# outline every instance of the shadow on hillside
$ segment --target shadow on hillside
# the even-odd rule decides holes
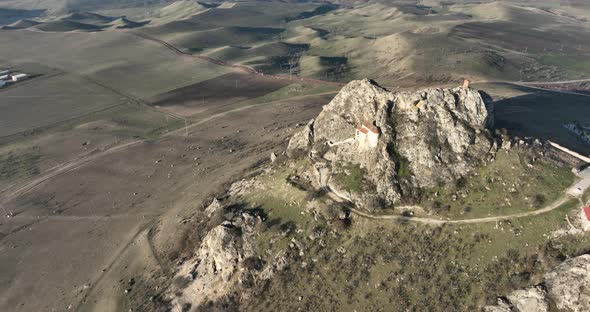
[[[590,122],[590,97],[549,92],[540,92],[504,99],[495,102],[496,128],[506,128],[512,136],[523,136],[536,137],[550,140],[582,153],[590,155],[590,145],[582,141],[562,126],[566,123],[577,121]]]

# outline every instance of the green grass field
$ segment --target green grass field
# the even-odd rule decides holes
[[[548,239],[552,232],[566,226],[564,216],[577,212],[578,201],[572,199],[553,211],[537,216],[479,224],[431,226],[408,222],[369,220],[352,215],[352,225],[344,226],[334,217],[337,211],[325,197],[311,197],[295,184],[286,182],[286,178],[300,175],[305,163],[298,163],[293,165],[276,166],[270,171],[257,178],[260,186],[243,197],[247,206],[261,209],[263,215],[267,215],[264,229],[258,238],[258,254],[264,257],[271,257],[282,250],[303,250],[286,271],[274,278],[261,294],[247,306],[262,311],[291,310],[339,310],[343,308],[360,311],[389,307],[385,311],[402,309],[435,310],[476,310],[483,305],[495,303],[496,296],[504,296],[512,290],[540,283],[543,273],[567,257],[572,257],[588,251],[590,236],[567,236],[555,239]]]
[[[455,183],[427,190],[421,205],[428,208],[436,214],[454,219],[466,219],[502,215],[506,215],[536,210],[550,204],[562,196],[564,190],[574,182],[574,176],[569,167],[559,167],[551,162],[542,160],[532,161],[534,156],[522,151],[512,150],[508,152],[502,150],[496,155],[496,160],[482,167],[475,176],[471,176]]]

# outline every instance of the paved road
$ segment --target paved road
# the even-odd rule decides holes
[[[569,188],[567,192],[571,195],[574,196],[581,196],[590,186],[590,167],[587,168],[577,174],[581,179],[580,181],[570,188]]]
[[[581,93],[577,92],[549,89],[535,86],[528,83],[514,82],[504,82],[502,83],[511,84],[517,86],[529,88],[543,91],[560,93],[564,94],[582,96],[586,97],[590,97],[590,94]],[[562,82],[554,82],[557,84],[564,83]]]
[[[577,80],[557,81],[549,82],[545,82],[539,81],[527,82],[521,81],[518,83],[529,84],[534,84],[553,85],[564,84],[577,83],[590,82],[590,79],[579,79]]]

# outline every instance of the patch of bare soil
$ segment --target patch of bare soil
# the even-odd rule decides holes
[[[148,140],[123,150],[105,155],[72,170],[54,176],[22,194],[2,204],[5,208],[15,212],[14,217],[2,219],[0,225],[0,266],[6,274],[0,274],[0,311],[44,311],[73,309],[79,311],[92,311],[153,310],[161,308],[160,295],[176,265],[199,240],[198,225],[202,218],[196,213],[210,196],[223,190],[227,183],[237,179],[258,162],[267,160],[271,152],[283,151],[285,139],[291,135],[295,124],[304,122],[316,115],[329,98],[319,96],[280,101],[257,106],[227,114],[220,114],[190,128],[187,137],[183,131],[154,140]]]

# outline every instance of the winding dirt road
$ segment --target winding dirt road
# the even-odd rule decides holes
[[[574,197],[564,195],[556,201],[549,205],[541,209],[533,211],[499,216],[479,218],[458,220],[443,220],[431,218],[417,217],[397,215],[378,215],[366,213],[354,208],[350,208],[351,212],[363,218],[378,220],[387,220],[400,221],[415,222],[432,225],[453,224],[470,224],[494,222],[509,219],[514,219],[538,215],[546,213],[556,209]]]

